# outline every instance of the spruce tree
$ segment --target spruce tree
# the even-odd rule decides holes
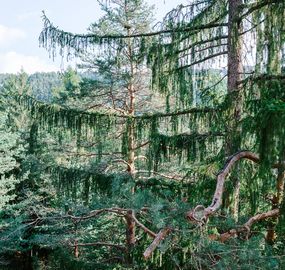
[[[44,28],[40,37],[41,44],[55,56],[58,46],[61,55],[74,54],[83,58],[91,68],[96,68],[101,78],[94,80],[95,92],[89,82],[79,84],[79,95],[90,91],[99,94],[111,93],[103,98],[104,106],[89,108],[69,105],[44,104],[28,97],[21,97],[21,103],[30,108],[41,127],[57,133],[61,139],[76,138],[76,150],[79,154],[84,144],[94,142],[97,159],[91,162],[80,160],[80,167],[73,167],[64,159],[64,163],[70,165],[64,168],[63,164],[51,170],[58,182],[59,198],[58,208],[65,213],[40,219],[44,223],[49,225],[56,236],[62,238],[55,245],[66,259],[68,251],[61,243],[68,244],[74,253],[64,265],[87,269],[92,267],[122,267],[164,269],[227,269],[233,267],[250,270],[253,266],[268,269],[281,268],[284,252],[284,151],[284,62],[284,1],[274,0],[248,1],[228,0],[198,1],[185,6],[180,6],[168,13],[158,29],[151,30],[144,28],[140,31],[132,31],[134,24],[131,18],[138,18],[143,4],[140,0],[113,1],[102,5],[108,15],[97,24],[92,24],[90,34],[82,35],[73,34],[57,29],[44,15]],[[145,69],[145,60],[151,69],[152,89],[165,97],[165,111],[138,112],[134,97],[137,91],[135,87],[135,69],[141,65]],[[105,151],[120,149],[118,161],[126,166],[126,173],[117,167],[109,174],[111,160],[104,158]],[[105,52],[93,61],[89,48]],[[120,100],[114,102],[112,95],[114,89],[120,96]],[[259,166],[243,162],[239,163],[240,159],[249,159]],[[122,131],[120,144],[117,137],[107,137]],[[220,85],[227,77],[227,87],[221,91]],[[135,165],[136,156],[144,156],[143,161]],[[247,51],[244,42],[250,43],[251,51]],[[264,236],[268,224],[269,228],[265,243]],[[120,103],[122,98],[127,98],[126,103]],[[97,103],[97,98],[91,100],[93,105]],[[62,221],[59,227],[54,219]],[[227,66],[225,71],[220,71],[223,65]],[[83,194],[86,205],[81,204]],[[224,181],[232,173],[230,181]],[[67,203],[65,211],[62,204]],[[253,62],[249,67],[247,61]]]

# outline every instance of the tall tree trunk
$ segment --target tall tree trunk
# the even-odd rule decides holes
[[[132,122],[128,123],[128,169],[127,169],[131,176],[134,176],[135,170],[135,156],[134,145],[135,143],[134,124],[135,123]]]
[[[242,0],[229,0],[229,8],[228,31],[228,78],[227,85],[229,100],[229,109],[230,111],[228,123],[229,131],[226,143],[226,155],[229,156],[238,151],[240,147],[240,130],[238,130],[238,125],[241,117],[242,107],[241,108],[242,101],[241,90],[238,83],[241,79],[243,69],[242,64],[242,58],[241,54],[242,50],[241,45],[241,37],[238,35],[241,31],[241,24],[239,19],[239,15],[240,5],[242,4]],[[231,211],[233,215],[237,220],[238,216],[239,196],[240,186],[239,179],[235,178],[233,182],[234,184],[234,191],[233,200],[234,200]],[[225,205],[223,206],[227,209],[230,205],[230,195],[231,194],[227,193],[224,200]]]
[[[282,71],[281,50],[282,52],[282,42],[280,42],[280,33],[278,36],[276,33],[276,28],[275,24],[279,14],[276,8],[270,6],[266,9],[265,14],[266,19],[265,22],[264,33],[265,39],[264,43],[267,44],[267,58],[266,73],[269,74],[280,75]],[[285,171],[285,167],[279,167],[278,172],[276,186],[276,192],[272,200],[272,210],[277,209],[280,207],[283,195],[284,189]],[[276,236],[276,224],[278,220],[278,216],[270,220],[267,232],[266,239],[269,244],[273,244],[275,240]],[[279,147],[282,149],[283,147],[283,153],[282,150],[279,158],[280,162],[284,162],[285,156],[284,143],[281,143]]]
[[[128,112],[130,116],[134,116],[135,112],[135,97],[134,76],[134,72],[133,53],[131,41],[131,38],[128,38],[128,55],[130,63],[130,77],[128,85],[129,103],[129,112]],[[128,172],[133,176],[135,172],[135,150],[134,152],[135,144],[135,127],[133,121],[128,125]],[[131,33],[129,27],[127,30],[128,37]]]
[[[272,201],[272,210],[277,209],[280,207],[281,202],[283,195],[284,190],[285,174],[284,168],[279,168],[278,171],[278,173],[276,185],[276,193],[273,198]],[[278,220],[278,217],[275,217],[270,221],[269,226],[267,232],[266,239],[268,243],[273,244],[276,237],[276,232],[275,232],[277,220]]]
[[[75,240],[74,249],[74,257],[77,258],[79,257],[79,251],[78,242],[79,241]]]
[[[126,253],[126,262],[127,264],[131,264],[132,262],[132,251],[136,241],[135,234],[135,221],[133,217],[133,210],[129,210],[126,215],[125,217],[126,221],[126,247],[127,245]]]
[[[241,31],[241,24],[239,18],[239,11],[242,4],[242,0],[229,0],[229,9],[228,32],[228,79],[227,86],[229,95],[235,92],[239,92],[240,89],[238,83],[240,81],[242,72],[243,71],[241,55],[242,50],[241,45],[241,39],[239,35]],[[235,112],[235,118],[239,120],[241,113],[241,108],[238,100],[233,100]]]
[[[136,237],[135,232],[136,227],[135,221],[133,217],[133,210],[129,210],[125,216],[126,222],[126,242],[127,248],[126,257],[126,261],[128,265],[132,265],[132,251],[136,241]],[[131,38],[128,38],[128,55],[130,66],[130,78],[128,83],[129,105],[129,113],[130,117],[135,115],[135,97],[134,76],[134,72],[133,51],[131,42]],[[135,171],[135,125],[132,119],[128,124],[128,171],[133,178]],[[127,33],[128,37],[131,33],[130,28],[131,27],[127,26]],[[127,2],[125,2],[125,14],[128,14],[127,7]],[[133,194],[135,189],[132,189]]]

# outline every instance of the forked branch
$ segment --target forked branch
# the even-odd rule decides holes
[[[252,152],[248,151],[240,151],[233,155],[228,158],[222,170],[218,173],[217,178],[217,183],[216,188],[211,205],[206,208],[203,205],[199,205],[187,212],[186,216],[189,220],[197,222],[201,222],[203,223],[207,220],[209,216],[213,215],[220,207],[222,203],[222,197],[224,190],[224,185],[226,178],[229,174],[233,167],[236,162],[242,159],[248,159],[256,163],[260,163],[260,159],[258,155]],[[272,168],[277,168],[285,165],[282,163],[272,164]]]
[[[252,226],[255,223],[259,221],[264,220],[269,218],[278,217],[280,212],[279,209],[273,209],[275,210],[270,210],[270,211],[258,214],[252,217],[242,226],[238,228],[234,229],[232,229],[229,231],[220,235],[218,239],[222,242],[228,241],[227,240],[238,235],[239,234],[244,232],[247,233],[247,238]]]

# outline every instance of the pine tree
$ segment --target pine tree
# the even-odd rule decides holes
[[[31,117],[31,112],[19,104],[19,96],[24,95],[31,95],[32,91],[32,87],[27,74],[22,71],[16,75],[10,75],[3,83],[0,89],[1,93],[0,102],[1,113],[0,114],[1,124],[0,128],[1,138],[1,201],[0,214],[1,218],[0,227],[0,246],[1,266],[9,265],[13,269],[31,269],[32,265],[32,260],[31,256],[33,248],[37,243],[34,238],[33,227],[38,223],[33,221],[38,215],[45,216],[53,209],[49,208],[52,203],[52,193],[54,188],[47,183],[51,183],[49,176],[42,171],[47,165],[45,161],[51,162],[51,155],[42,153],[48,148],[44,147],[48,135],[41,136],[34,118]]]
[[[94,251],[99,267],[115,268],[117,264],[137,268],[172,269],[176,267],[186,269],[208,269],[238,267],[251,270],[253,266],[269,269],[281,267],[284,244],[271,249],[264,243],[262,234],[271,218],[267,239],[270,244],[284,241],[284,165],[284,85],[283,64],[284,52],[284,1],[272,0],[251,1],[225,0],[204,1],[178,7],[167,14],[158,30],[133,32],[129,19],[142,1],[112,1],[105,9],[107,16],[117,23],[109,33],[104,28],[110,31],[107,19],[92,25],[90,35],[76,35],[59,30],[44,16],[44,28],[39,40],[54,56],[58,46],[62,55],[72,53],[82,57],[103,76],[100,81],[96,80],[94,86],[105,93],[114,89],[126,90],[127,103],[112,103],[111,95],[105,99],[104,105],[112,104],[111,109],[90,109],[41,103],[29,98],[22,98],[22,102],[32,110],[41,127],[55,131],[65,139],[69,136],[77,138],[77,152],[85,141],[96,142],[97,159],[95,163],[80,162],[81,168],[59,168],[53,169],[59,180],[60,189],[70,204],[65,214],[53,218],[62,220],[65,231],[56,230],[74,250],[75,261],[70,258],[71,263],[84,263],[85,270],[92,266],[92,253],[87,248],[101,246],[113,249],[110,255],[104,248]],[[165,111],[140,113],[136,110],[134,100],[134,65],[143,64],[146,59],[152,71],[152,89],[165,96]],[[118,149],[116,138],[105,137],[119,130],[123,132],[119,162],[128,166],[126,175],[118,169],[107,175],[105,166],[102,170],[104,150]],[[93,46],[105,50],[106,56],[90,61],[91,54],[84,54]],[[231,173],[239,175],[226,182],[226,178],[240,159],[249,159],[260,166],[242,163]],[[227,76],[227,88],[218,103],[210,97],[219,96],[220,86]],[[134,166],[135,155],[139,153],[146,157],[147,162]],[[213,68],[220,70],[222,65],[227,65],[226,72],[221,71],[217,79],[213,83]],[[78,189],[87,197],[85,207],[79,204]],[[256,56],[247,51],[244,42],[249,42]],[[179,174],[164,174],[167,169],[179,170]],[[42,221],[56,228],[55,224],[43,217]],[[251,228],[256,222],[259,232],[255,233]],[[147,178],[140,176],[141,170],[147,171]],[[231,249],[231,241],[238,246],[238,250]],[[80,90],[84,92],[88,85],[82,84]],[[138,153],[137,146],[147,146]],[[218,173],[215,183],[215,174],[220,167],[224,168]],[[252,61],[253,67],[247,67],[247,61]],[[223,204],[223,215],[217,215]],[[120,217],[125,220],[126,232],[122,223]],[[112,4],[118,4],[118,9],[112,9]],[[111,236],[110,228],[117,232]],[[81,165],[90,165],[89,170]],[[211,203],[211,198],[210,193],[215,193]],[[147,236],[154,239],[151,244]],[[274,180],[278,173],[277,184]]]

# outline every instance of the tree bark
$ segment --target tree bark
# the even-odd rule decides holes
[[[277,178],[276,189],[277,190],[272,200],[272,211],[277,210],[278,210],[281,203],[282,198],[284,190],[284,184],[285,176],[285,172],[283,167],[280,167],[278,170],[278,174]],[[278,216],[277,216],[273,218],[269,224],[269,227],[267,232],[266,239],[269,244],[273,244],[275,240],[276,236],[276,234],[275,229],[278,218]]]
[[[150,258],[151,255],[157,247],[165,238],[171,231],[171,229],[169,228],[164,228],[157,234],[155,238],[151,244],[145,251],[143,255],[146,260]]]
[[[79,241],[75,240],[74,249],[74,257],[77,258],[79,257],[79,251],[78,242]]]
[[[228,81],[227,83],[228,93],[231,93],[240,90],[239,83],[243,69],[242,66],[241,51],[242,53],[241,41],[241,37],[238,35],[241,31],[241,26],[239,18],[240,12],[240,7],[242,4],[242,0],[229,0],[229,10],[228,33]],[[239,117],[241,112],[238,101],[234,101],[235,105],[236,113],[236,117]]]
[[[245,232],[249,233],[252,225],[257,222],[261,220],[264,220],[268,218],[275,218],[279,216],[279,209],[275,209],[264,213],[258,214],[257,215],[250,218],[242,227],[235,229],[233,229],[227,232],[222,234],[215,239],[213,240],[218,240],[222,242],[224,242],[228,240],[233,237],[237,236],[240,233]]]
[[[127,170],[131,176],[134,176],[135,172],[135,149],[134,151],[135,143],[134,125],[134,124],[131,119],[131,122],[128,123],[128,128],[127,126],[128,132],[127,131],[128,137],[128,165]]]
[[[197,222],[202,222],[206,221],[208,217],[212,215],[221,207],[224,190],[225,179],[229,174],[236,162],[242,159],[248,159],[256,163],[260,162],[259,156],[249,151],[241,151],[228,158],[223,169],[218,173],[217,177],[217,181],[216,188],[212,201],[211,205],[206,208],[201,205],[196,206],[195,208],[187,212],[186,216],[189,220]],[[272,164],[272,168],[284,168],[284,161],[274,164]],[[282,197],[280,192],[280,200]],[[284,188],[284,181],[282,186]]]
[[[243,31],[241,31],[241,24],[239,18],[240,12],[240,8],[242,4],[242,0],[229,0],[229,8],[228,31],[228,78],[227,85],[229,100],[229,111],[230,109],[228,126],[229,128],[229,134],[226,141],[225,153],[227,157],[236,152],[240,149],[240,137],[239,122],[241,117],[242,109],[242,103],[241,88],[238,81],[241,81],[241,77],[243,69],[242,64],[242,57],[241,36],[238,34]],[[239,205],[239,198],[240,186],[239,179],[235,177],[233,181],[234,186],[233,203],[231,207],[231,212],[235,219],[238,219]],[[224,208],[229,208],[231,203],[230,197],[230,193],[226,193],[224,201]]]
[[[128,38],[128,52],[127,52],[129,60],[130,76],[129,82],[127,87],[129,96],[129,110],[128,112],[130,116],[134,116],[135,114],[135,97],[134,74],[135,68],[134,70],[133,55],[133,51],[131,42],[131,38]],[[131,119],[131,121],[128,125],[128,171],[132,177],[133,175],[134,177],[135,169],[135,127],[133,122]],[[130,28],[128,28],[127,31],[127,35],[129,36],[131,35]],[[127,15],[127,10],[126,13]]]
[[[136,227],[135,226],[135,221],[133,217],[133,210],[128,210],[125,216],[126,222],[126,247],[127,245],[126,252],[126,260],[127,264],[131,264],[132,262],[132,251],[134,246],[136,242],[136,238],[135,231]]]

